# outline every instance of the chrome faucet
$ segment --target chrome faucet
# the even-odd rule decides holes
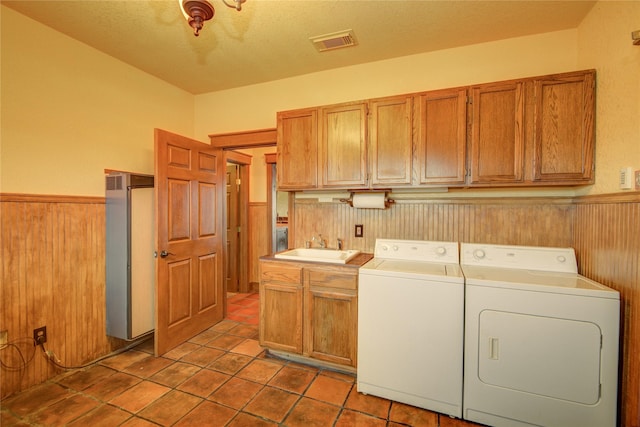
[[[321,248],[326,248],[326,241],[322,238],[322,234],[318,234],[318,236],[313,236],[311,240],[312,242],[316,240]]]

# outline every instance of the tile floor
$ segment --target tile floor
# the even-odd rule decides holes
[[[128,351],[104,360],[88,368],[66,372],[48,381],[2,401],[0,426],[125,426],[129,427],[162,426],[225,426],[232,427],[289,426],[368,427],[389,426],[470,427],[474,424],[410,406],[357,392],[353,376],[268,357],[258,343],[258,293],[231,295],[228,300],[228,315],[226,319],[161,357],[154,357],[152,340],[148,341]]]

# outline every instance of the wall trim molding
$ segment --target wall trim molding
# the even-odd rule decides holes
[[[21,193],[0,193],[0,202],[22,202],[45,203],[67,203],[90,204],[106,204],[106,197],[90,196],[56,195],[27,194]]]

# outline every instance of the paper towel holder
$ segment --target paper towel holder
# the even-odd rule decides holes
[[[353,207],[353,198],[354,194],[359,193],[373,194],[376,193],[384,193],[385,208],[389,208],[393,204],[394,204],[396,200],[388,198],[388,193],[392,190],[382,189],[378,189],[380,190],[367,191],[347,190],[351,193],[349,199],[340,199],[340,202],[349,204],[349,206]]]

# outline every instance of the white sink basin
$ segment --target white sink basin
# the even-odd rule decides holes
[[[306,261],[330,263],[346,264],[357,255],[361,252],[358,250],[342,250],[328,249],[306,248],[297,248],[275,254],[274,257],[278,259],[284,259],[300,261]]]

